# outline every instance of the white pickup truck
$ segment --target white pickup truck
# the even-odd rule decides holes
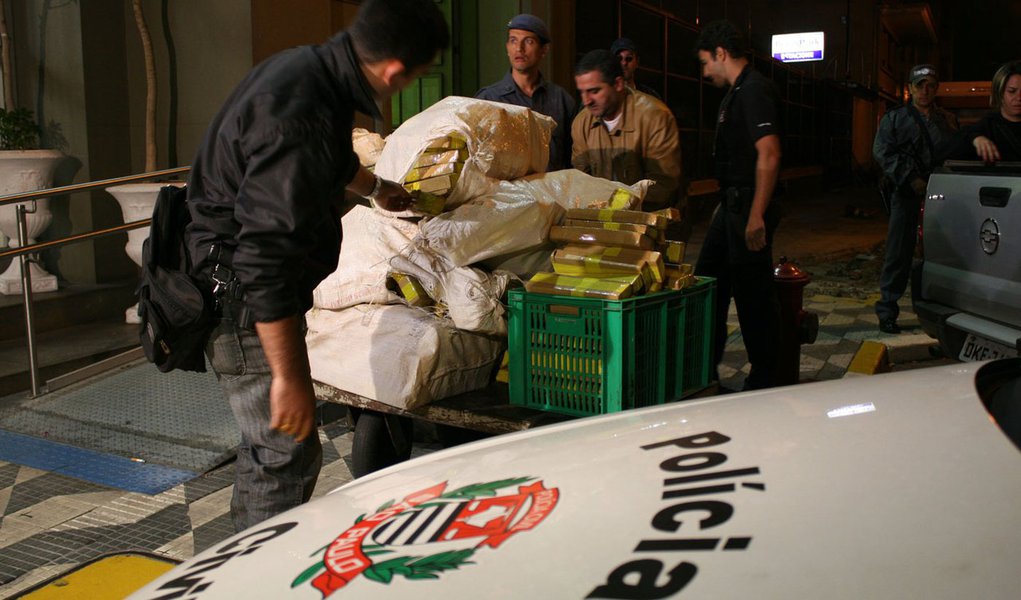
[[[982,360],[1018,355],[1021,347],[1021,163],[1005,163],[989,166],[980,162],[948,161],[942,170],[929,178],[919,234],[922,258],[914,263],[912,298],[915,311],[926,333],[939,340],[946,355],[964,360]]]

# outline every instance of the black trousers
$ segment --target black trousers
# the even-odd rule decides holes
[[[714,277],[717,281],[714,342],[714,363],[718,366],[722,360],[727,336],[727,317],[732,297],[736,305],[741,331],[751,367],[751,371],[745,382],[744,389],[760,389],[774,386],[780,333],[780,307],[773,280],[772,240],[779,219],[776,207],[771,203],[765,216],[767,246],[759,251],[749,251],[745,241],[745,230],[752,197],[750,189],[729,188],[724,199],[713,214],[695,269],[696,275]]]

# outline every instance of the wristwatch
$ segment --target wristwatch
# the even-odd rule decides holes
[[[374,173],[375,183],[373,189],[367,194],[362,197],[364,197],[371,200],[375,200],[382,186],[383,179],[378,175]]]

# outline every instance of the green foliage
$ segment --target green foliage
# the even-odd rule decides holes
[[[438,579],[437,573],[448,570],[456,569],[465,564],[473,564],[469,559],[474,553],[474,549],[443,552],[424,557],[405,556],[378,563],[361,573],[369,579],[381,583],[390,583],[394,576],[400,575],[409,579]]]
[[[40,130],[34,119],[32,111],[22,108],[11,110],[0,108],[0,150],[19,150],[34,149],[38,147],[38,141]]]

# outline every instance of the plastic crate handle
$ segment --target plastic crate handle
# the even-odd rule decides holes
[[[580,309],[576,306],[558,305],[549,305],[549,313],[556,314],[572,316],[578,317],[580,313]]]

